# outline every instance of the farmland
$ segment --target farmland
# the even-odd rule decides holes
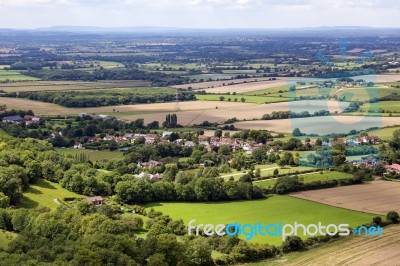
[[[344,179],[352,177],[352,175],[350,174],[332,171],[328,171],[330,172],[326,172],[320,173],[321,172],[305,174],[300,174],[299,177],[302,178],[304,183],[308,183],[316,181],[322,181],[337,180]],[[276,182],[276,179],[266,179],[268,180],[258,181],[254,182],[254,184],[260,187],[268,188],[272,188]]]
[[[316,111],[324,110],[328,110],[332,112],[336,111],[340,112],[347,103],[340,103],[333,101],[298,101],[287,103],[288,102],[265,104],[253,104],[247,103],[245,106],[243,103],[211,101],[201,109],[203,103],[198,102],[194,103],[199,107],[198,111],[177,112],[179,122],[183,125],[201,124],[203,121],[216,122],[224,122],[235,117],[239,120],[249,120],[260,119],[265,114],[269,114],[275,111],[289,111],[297,112],[308,111],[312,113]],[[143,118],[146,122],[157,121],[164,121],[165,115],[169,113],[157,113],[140,115],[126,116],[121,116],[122,119],[129,120],[133,120],[139,118]],[[229,108],[220,108],[221,104],[228,104],[230,103]],[[241,122],[236,124],[241,126],[252,122]],[[214,102],[214,108],[210,109],[204,108],[213,104]],[[274,132],[288,132],[279,129]],[[253,121],[256,122],[267,122],[265,121]],[[265,127],[261,128],[262,129],[269,129]]]
[[[289,174],[287,175],[301,173],[308,170],[309,170],[313,169],[309,167],[294,167],[286,166],[283,168],[280,167],[276,164],[270,164],[266,165],[255,165],[255,169],[260,169],[260,177],[273,177],[274,170],[278,168],[279,174]],[[236,172],[238,171],[234,170],[230,173],[225,173],[221,174],[221,177],[228,179],[233,176],[235,179],[238,179],[246,173],[240,172]]]
[[[341,187],[319,190],[292,193],[291,196],[309,200],[326,204],[343,208],[372,213],[381,214],[385,214],[391,210],[400,211],[397,200],[400,195],[400,183],[387,181],[374,181],[370,183],[346,187]],[[374,194],[374,198],[370,196]]]
[[[242,101],[243,98],[245,102],[261,104],[266,103],[284,102],[289,100],[287,98],[279,97],[274,97],[252,96],[242,95],[212,94],[208,94],[206,95],[196,95],[196,99],[206,101],[220,101],[221,97],[223,97],[225,101],[229,101],[238,102]]]
[[[146,205],[147,208],[151,208],[169,215],[175,219],[183,219],[186,225],[191,219],[196,219],[195,226],[201,223],[206,224],[224,224],[236,222],[243,224],[247,223],[254,224],[258,222],[267,223],[293,223],[296,221],[303,224],[318,223],[318,222],[339,224],[343,222],[343,217],[346,217],[346,222],[353,226],[369,222],[373,216],[369,214],[352,211],[316,203],[287,196],[274,196],[267,199],[252,201],[226,202],[218,203],[159,203]],[[250,242],[266,243],[278,245],[283,241],[280,237],[268,237],[256,236]]]
[[[364,105],[360,107],[360,111],[363,112],[367,112],[369,111],[373,113],[378,113],[382,112],[389,113],[400,113],[400,102],[398,101],[382,101],[377,103],[371,104],[364,104]]]
[[[384,228],[384,236],[379,238],[368,236],[351,236],[339,239],[322,245],[306,252],[298,252],[285,255],[275,259],[255,263],[243,264],[243,266],[262,266],[266,265],[277,266],[293,266],[322,265],[328,266],[329,265],[396,265],[400,256],[400,234],[399,225],[392,225]]]
[[[145,87],[150,85],[150,82],[140,81],[107,81],[91,82],[69,81],[36,81],[34,82],[30,81],[28,82],[24,82],[6,83],[0,84],[0,89],[6,92],[36,91],[59,91],[82,90],[104,89],[111,88],[124,88]]]
[[[247,121],[234,123],[236,127],[242,129],[263,129],[278,132],[291,133],[295,128],[299,128],[303,133],[312,134],[319,134],[321,135],[333,133],[347,133],[354,129],[357,130],[363,130],[374,127],[382,127],[398,125],[400,124],[399,118],[393,117],[373,117],[351,116],[329,116],[327,117],[318,117],[302,118],[278,120],[256,121]]]
[[[20,73],[21,72],[6,70],[0,70],[0,82],[3,81],[29,81],[40,80],[37,78],[26,76]]]
[[[400,129],[400,127],[386,127],[384,128],[378,129],[370,131],[369,134],[378,136],[381,139],[387,141],[391,140],[393,136],[393,132],[399,129]]]
[[[102,161],[115,159],[119,159],[123,158],[123,154],[122,152],[114,151],[113,152],[109,151],[89,150],[75,149],[66,149],[58,148],[60,149],[56,149],[61,153],[66,155],[77,156],[75,155],[85,154],[90,160],[94,162],[97,161]]]
[[[20,205],[24,208],[46,207],[52,209],[56,209],[59,204],[56,199],[61,199],[66,197],[79,198],[83,198],[83,196],[69,191],[63,188],[57,183],[50,182],[42,179],[35,184],[32,184],[29,189],[25,192]]]

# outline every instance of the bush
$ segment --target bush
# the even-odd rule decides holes
[[[386,216],[386,220],[391,222],[395,224],[398,223],[399,218],[399,214],[395,211],[392,211],[388,212]]]
[[[297,236],[288,236],[282,244],[281,246],[282,252],[287,253],[295,251],[305,250],[305,244],[301,238]]]

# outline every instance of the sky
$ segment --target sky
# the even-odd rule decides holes
[[[194,28],[286,28],[332,26],[400,27],[400,0],[354,0],[350,1],[342,0],[118,0],[0,0],[0,28],[35,28],[57,26],[80,26],[123,27],[158,26],[171,27]]]

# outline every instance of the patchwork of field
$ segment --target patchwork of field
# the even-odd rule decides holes
[[[57,91],[80,90],[102,89],[111,88],[122,88],[145,87],[150,85],[150,82],[140,81],[113,81],[85,82],[63,81],[37,81],[35,82],[28,82],[8,83],[0,84],[0,90],[7,92],[33,91]]]
[[[205,224],[225,224],[237,222],[241,224],[262,222],[262,224],[283,222],[283,224],[296,222],[306,224],[322,222],[324,224],[328,224],[332,223],[337,224],[343,223],[345,216],[345,221],[352,227],[360,225],[371,221],[374,215],[334,207],[288,196],[280,196],[276,195],[267,199],[247,201],[224,202],[212,203],[156,203],[145,205],[148,209],[152,208],[165,214],[169,215],[174,219],[182,219],[186,225],[192,218],[196,220],[194,225]],[[282,238],[278,236],[262,236],[258,235],[249,241],[257,243],[267,243],[277,245],[281,244]]]
[[[394,210],[398,212],[400,211],[399,199],[400,197],[400,182],[382,181],[381,180],[365,184],[333,188],[300,192],[289,194],[292,196],[298,198],[305,199],[338,207],[365,212],[384,215],[388,212]]]
[[[40,80],[37,78],[26,76],[17,71],[7,70],[0,70],[0,81],[29,81]]]
[[[399,265],[400,251],[400,225],[392,225],[384,228],[384,236],[379,237],[363,236],[351,236],[345,237],[310,250],[306,252],[301,252],[291,253],[275,259],[255,263],[243,264],[243,266],[265,266],[263,265],[277,266],[281,265],[288,266],[300,266],[317,265],[322,266],[341,265],[345,266],[356,265],[379,265],[386,266]]]
[[[299,128],[303,133],[310,134],[317,134],[321,135],[333,133],[348,133],[352,130],[365,130],[374,127],[384,127],[400,125],[400,119],[397,117],[374,117],[352,116],[325,116],[321,117],[300,118],[292,119],[268,120],[249,121],[239,122],[235,123],[235,127],[241,129],[246,129],[267,130],[276,132],[291,133],[295,128]]]

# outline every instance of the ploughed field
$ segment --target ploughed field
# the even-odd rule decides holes
[[[399,265],[400,253],[400,225],[393,225],[384,228],[383,232],[384,236],[379,237],[363,236],[352,236],[341,238],[335,241],[310,250],[305,252],[290,253],[279,258],[255,263],[244,264],[243,266],[262,266],[266,265],[277,266],[281,265],[288,266],[303,266],[314,265],[325,266],[340,265],[344,266],[357,265],[373,265],[386,266]]]
[[[326,189],[306,191],[293,193],[289,194],[293,197],[304,199],[334,206],[353,210],[384,215],[388,212],[393,210],[399,212],[400,212],[399,198],[400,198],[400,182],[382,181],[373,181],[373,182],[365,184],[332,188]]]

